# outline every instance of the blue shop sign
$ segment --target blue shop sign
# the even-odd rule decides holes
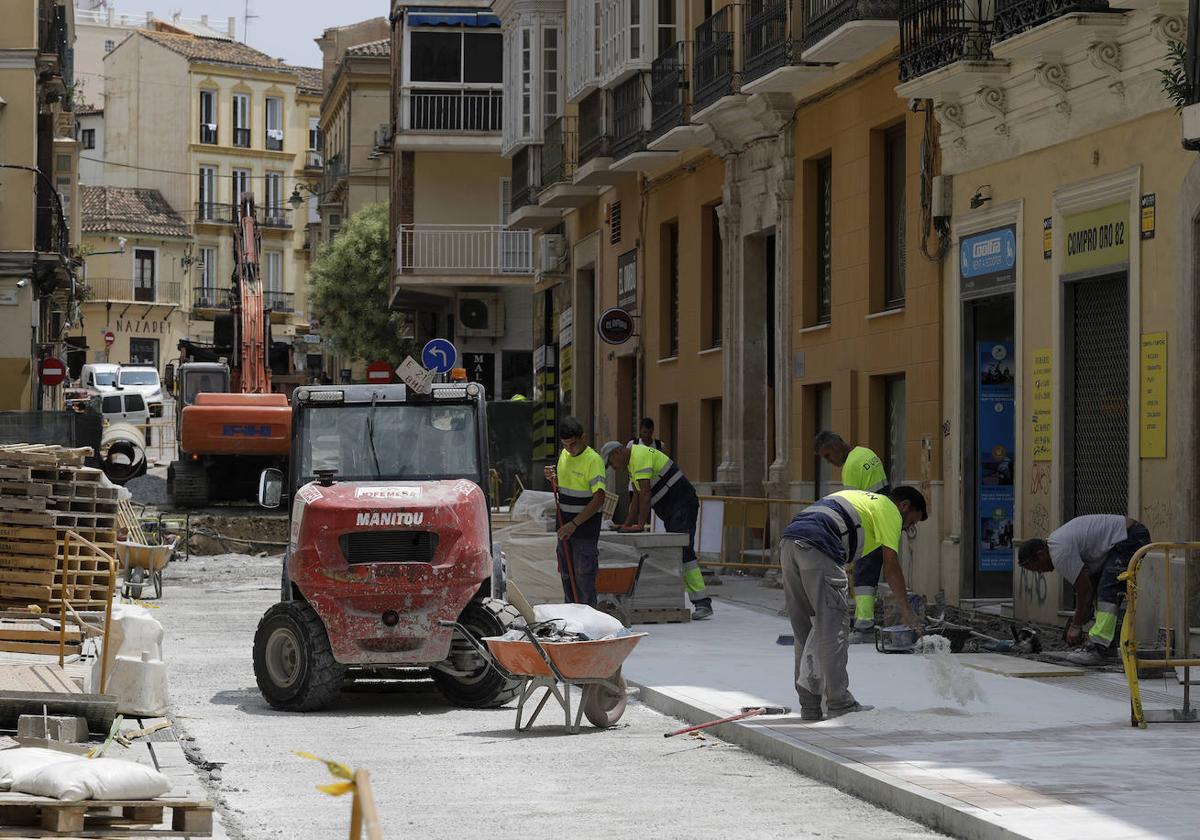
[[[1017,260],[1016,231],[1014,224],[964,238],[960,243],[960,263],[961,291],[962,297],[974,297],[1006,290],[1015,284],[1015,269]]]

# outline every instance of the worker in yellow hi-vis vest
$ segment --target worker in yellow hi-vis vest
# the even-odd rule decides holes
[[[689,539],[683,550],[683,573],[684,583],[693,606],[692,620],[704,620],[713,616],[712,601],[707,595],[695,552],[694,545],[699,509],[699,501],[693,486],[674,462],[662,451],[638,444],[627,447],[616,441],[610,441],[601,446],[600,453],[606,465],[618,470],[627,469],[636,490],[632,496],[624,530],[640,531],[645,529],[651,510],[659,516],[668,532],[687,534]]]
[[[865,491],[887,496],[890,489],[882,461],[871,449],[863,446],[851,446],[839,435],[831,431],[821,431],[814,441],[814,450],[828,462],[841,470],[843,486],[847,489]],[[875,599],[883,564],[882,550],[876,549],[854,562],[855,619],[850,644],[874,643]]]

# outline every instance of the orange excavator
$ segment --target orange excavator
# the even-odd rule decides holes
[[[265,308],[259,261],[261,238],[252,194],[241,196],[238,225],[234,235],[235,268],[231,287],[230,314],[218,316],[214,324],[214,343],[203,349],[191,342],[180,342],[185,359],[177,374],[177,413],[179,434],[179,458],[168,467],[168,494],[176,507],[200,507],[214,501],[256,498],[258,477],[263,468],[285,468],[291,439],[291,410],[286,395],[271,392],[270,346],[270,311]]]

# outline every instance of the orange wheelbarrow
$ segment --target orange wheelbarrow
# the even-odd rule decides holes
[[[460,626],[461,633],[490,665],[506,677],[521,681],[516,720],[516,731],[528,731],[553,696],[564,711],[565,726],[570,734],[578,734],[583,716],[598,728],[609,728],[619,721],[627,705],[627,686],[621,674],[621,665],[646,633],[640,633],[603,640],[555,642],[539,640],[528,627],[523,627],[526,639],[510,640],[499,637],[483,638],[486,648]],[[525,720],[525,706],[540,688],[545,692],[529,717]],[[572,718],[572,687],[580,686],[582,697]],[[457,626],[456,622],[443,621],[441,626]]]
[[[627,627],[631,626],[633,619],[631,604],[632,598],[647,555],[642,555],[636,565],[602,566],[598,569],[595,585],[598,601],[597,608],[620,620]]]

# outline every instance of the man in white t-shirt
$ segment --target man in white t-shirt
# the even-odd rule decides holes
[[[1094,664],[1100,662],[1112,645],[1116,632],[1118,601],[1125,590],[1125,583],[1118,580],[1135,553],[1150,542],[1150,534],[1144,525],[1126,516],[1097,514],[1076,517],[1052,532],[1046,540],[1035,539],[1025,542],[1020,548],[1018,561],[1022,568],[1038,572],[1058,571],[1067,581],[1073,583],[1076,599],[1075,612],[1067,631],[1067,645],[1076,646],[1084,641],[1083,626],[1091,615],[1095,604],[1095,620],[1088,634],[1085,648],[1071,655],[1069,659],[1079,664]]]

